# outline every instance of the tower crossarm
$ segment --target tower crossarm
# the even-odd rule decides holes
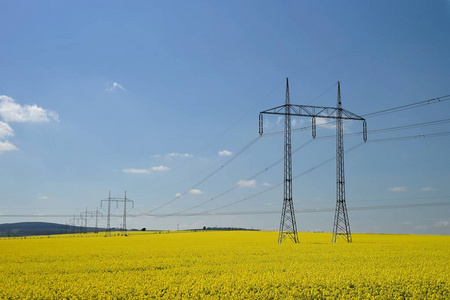
[[[364,121],[364,118],[345,109],[341,108],[333,107],[311,106],[290,104],[286,104],[260,112],[260,114],[286,115],[307,117],[324,118],[338,119],[338,118],[350,120],[357,120]],[[342,116],[337,115],[340,109]],[[286,106],[288,106],[288,113],[286,113]]]
[[[315,137],[315,118],[323,118],[345,120],[352,120],[363,121],[363,129],[364,141],[368,140],[367,139],[367,130],[366,121],[364,118],[345,109],[337,107],[311,106],[305,105],[286,104],[279,106],[260,112],[259,119],[259,131],[260,135],[263,135],[264,126],[263,119],[263,114],[270,115],[285,115],[301,117],[312,117],[313,136]]]

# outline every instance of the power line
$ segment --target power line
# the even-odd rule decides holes
[[[433,202],[431,203],[414,203],[391,205],[367,206],[362,206],[348,207],[348,210],[356,211],[375,210],[390,209],[411,208],[430,207],[445,206],[449,206],[450,202]],[[180,215],[185,217],[192,216],[197,216],[201,215],[208,216],[236,215],[246,215],[269,214],[278,214],[281,212],[278,210],[268,210],[264,211],[254,211],[232,212],[216,212],[192,213]],[[62,218],[73,217],[73,215],[46,215],[40,214],[36,215],[30,214],[11,214],[9,215],[0,215],[3,217],[15,217],[26,218],[31,217]],[[308,209],[304,209],[296,210],[296,214],[303,213],[333,212],[336,208],[331,208]],[[142,215],[135,215],[129,214],[128,217],[142,217]],[[156,217],[165,217],[168,215],[153,215]],[[114,217],[121,218],[121,215],[111,215]]]
[[[397,137],[389,138],[378,139],[372,140],[367,141],[371,143],[378,142],[394,141],[405,140],[415,139],[426,138],[430,138],[443,136],[450,135],[450,131],[446,131],[446,132],[435,133],[431,134],[425,134],[410,136]]]
[[[353,211],[378,210],[389,209],[412,208],[428,207],[445,206],[449,206],[450,202],[437,202],[433,203],[415,203],[392,205],[368,206],[348,207],[348,210]],[[271,214],[280,214],[280,210],[270,210],[265,211],[254,211],[232,212],[217,212],[213,213],[207,212],[195,214],[196,213],[182,215],[185,216],[197,216],[201,215],[206,216],[241,215],[248,215]],[[295,214],[304,213],[334,212],[335,208],[331,208],[308,209],[304,209],[296,210]]]
[[[202,212],[189,214],[188,215],[201,215],[232,206],[236,204],[241,203],[256,197],[272,190],[282,185],[284,182],[279,182],[259,192],[246,197],[228,204],[226,204],[216,208],[207,210]],[[147,213],[143,213],[135,216],[152,216],[157,217],[166,216],[176,216],[174,215],[183,216],[187,214],[183,214],[183,213],[193,209],[199,207],[216,199],[230,192],[239,186],[235,186],[210,199],[192,207],[180,211],[172,214],[156,215]],[[367,141],[371,143],[390,141],[404,140],[424,138],[428,138],[437,137],[445,135],[450,135],[450,132],[443,132],[439,133],[419,135],[398,137],[382,139],[372,140]],[[293,179],[296,179],[309,173],[329,163],[335,159],[335,155],[317,165],[303,172],[293,176]],[[365,143],[360,143],[345,151],[345,153],[351,152],[364,144]],[[307,142],[295,150],[299,150],[311,142],[310,141]],[[279,160],[269,166],[270,168],[279,163]],[[263,172],[264,168],[263,170],[259,172],[253,176],[258,175]]]
[[[447,195],[445,196],[421,197],[416,197],[394,198],[385,198],[369,200],[352,200],[351,203],[363,203],[380,202],[393,201],[391,200],[398,201],[402,201],[421,200],[442,199],[450,199],[450,196]],[[302,205],[306,205],[315,204],[313,205],[328,203],[328,201],[324,202],[325,201],[314,201],[310,202],[301,202]],[[261,207],[261,204],[245,204],[244,205],[240,205],[237,207]]]
[[[175,213],[169,215],[175,215],[194,209],[204,205],[217,199],[240,187],[240,186],[241,185],[237,184],[232,187],[217,195],[205,201],[193,206]],[[271,164],[253,175],[246,179],[245,181],[249,181],[259,176],[265,172],[269,170],[283,161],[283,158],[281,158]],[[299,151],[304,148],[314,140],[312,139],[311,139],[306,142],[292,151],[293,154]]]
[[[441,120],[433,121],[419,123],[404,125],[400,126],[390,127],[373,130],[369,130],[368,133],[373,134],[377,134],[387,132],[397,131],[410,129],[424,127],[428,126],[439,125],[447,123],[450,123],[450,119],[445,119]],[[356,132],[354,133],[349,133],[343,135],[345,136],[358,136],[362,134],[362,132]],[[315,138],[318,139],[322,139],[333,138],[336,136],[334,135],[330,135],[326,136],[322,136]],[[369,142],[374,140],[368,140]]]
[[[280,182],[259,192],[251,195],[239,200],[233,202],[219,207],[217,208],[208,210],[200,213],[200,214],[207,213],[217,210],[218,210],[237,204],[243,202],[272,190],[282,185],[283,185],[284,182]],[[296,179],[309,173],[313,171],[334,160],[335,156],[332,157],[324,161],[319,164],[312,167],[307,170],[292,177],[292,179]],[[359,147],[363,145],[365,143],[361,143],[345,151],[346,153],[354,150]]]
[[[441,102],[449,101],[450,99],[450,95],[446,95],[444,96],[438,97],[413,103],[392,108],[378,111],[376,112],[370,113],[363,115],[363,117],[368,118],[396,112],[405,110],[419,107],[431,104],[435,104]]]
[[[219,168],[217,168],[212,172],[195,184],[188,189],[184,192],[172,199],[168,201],[149,211],[149,213],[153,212],[162,208],[172,203],[180,198],[184,196],[192,190],[196,188],[203,183],[213,176],[238,157],[247,150],[260,139],[260,135],[255,138],[237,152],[229,159],[222,164]]]
[[[414,139],[425,138],[437,137],[445,135],[450,135],[450,132],[444,132],[440,133],[430,134],[411,136],[406,136],[393,138],[370,140],[368,142],[372,143],[389,141],[402,140]],[[217,210],[231,206],[235,204],[243,202],[260,195],[273,189],[283,184],[281,182],[273,186],[258,193],[249,196],[242,199],[220,207],[203,212],[202,213],[210,212],[216,210]],[[336,156],[334,156],[311,168],[293,177],[295,179],[300,177],[334,160]],[[360,143],[349,149],[344,152],[347,153],[354,150],[365,143]]]
[[[172,216],[176,215],[181,216],[187,215],[191,216],[196,215],[202,215],[210,213],[217,210],[232,206],[236,204],[241,203],[265,193],[278,187],[282,185],[284,182],[279,182],[259,192],[246,197],[228,204],[226,204],[216,208],[207,210],[202,212],[189,214],[184,214],[182,213],[195,208],[212,201],[211,199],[199,205],[173,214],[157,215],[150,215],[146,213],[140,215],[145,215],[157,217],[166,216]],[[450,135],[450,132],[441,132],[443,133],[427,134],[423,135],[407,136],[391,138],[384,139],[370,140],[368,142],[372,143],[389,141],[402,140],[437,137],[445,135]],[[335,159],[335,155],[317,165],[303,172],[293,176],[293,179],[296,179],[309,173],[329,163]],[[360,143],[344,152],[347,153],[354,150],[359,147],[365,143]],[[233,187],[230,191],[236,188]]]

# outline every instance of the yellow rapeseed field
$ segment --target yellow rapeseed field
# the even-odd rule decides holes
[[[100,235],[79,235],[8,239],[0,239],[0,299],[122,299],[129,298],[148,299],[313,299],[328,298],[417,299],[450,299],[450,236],[382,235],[354,234],[352,244],[330,242],[332,234],[316,233],[299,233],[300,244],[285,243],[281,245],[277,244],[277,232],[207,232],[135,233],[125,237],[115,235],[110,238]]]

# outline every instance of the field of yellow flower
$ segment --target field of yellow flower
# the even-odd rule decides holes
[[[314,233],[299,233],[300,244],[293,244],[288,241],[281,245],[277,244],[277,232],[207,232],[142,233],[138,232],[125,237],[115,234],[109,239],[101,235],[79,235],[7,239],[0,239],[0,299],[73,299],[100,298],[199,299],[290,299],[345,298],[404,299],[450,299],[450,236],[376,235],[354,234],[352,244],[330,242],[332,234]]]

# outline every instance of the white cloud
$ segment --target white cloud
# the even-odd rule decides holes
[[[221,156],[231,156],[233,153],[230,151],[226,150],[222,150],[217,153]]]
[[[171,169],[165,166],[156,166],[148,169],[139,169],[133,168],[123,169],[122,171],[126,173],[137,174],[148,174],[152,172],[152,171],[159,172],[164,171],[168,171]]]
[[[271,129],[274,125],[267,119],[269,118],[265,118],[263,122],[263,128],[266,130]]]
[[[151,171],[156,171],[158,172],[163,171],[167,171],[171,170],[171,169],[165,166],[161,166],[163,165],[159,166],[153,167],[152,166]]]
[[[400,223],[403,225],[410,226],[414,225],[414,223],[410,221],[405,221]]]
[[[332,129],[336,129],[336,125],[335,122],[331,121],[330,122],[323,118],[316,118],[316,126],[320,126],[322,128]]]
[[[150,172],[150,170],[146,169],[140,169],[131,168],[127,169],[123,169],[122,171],[126,173],[135,174],[149,174]]]
[[[20,150],[17,147],[8,141],[1,142],[0,140],[0,152],[13,151]]]
[[[189,194],[198,195],[200,195],[204,193],[204,192],[198,189],[191,189],[190,191],[189,189]]]
[[[118,89],[123,90],[121,91],[126,91],[126,90],[122,85],[117,82],[113,82],[113,84],[108,84],[105,91],[108,92],[112,92]]]
[[[293,118],[291,120],[291,125],[293,128],[303,126],[305,123],[305,121],[301,119]]]
[[[423,230],[428,229],[428,226],[420,225],[415,227],[413,227],[417,230]]]
[[[263,185],[265,187],[269,187],[272,185],[270,183],[264,182]]]
[[[256,180],[239,180],[237,183],[238,186],[245,187],[256,187]]]
[[[397,186],[399,187],[394,187],[388,188],[389,191],[396,192],[406,192],[407,190],[407,188],[402,186]]]
[[[435,223],[432,225],[435,227],[445,227],[450,226],[450,222],[448,221],[439,221]]]
[[[175,197],[178,198],[182,196],[182,194],[180,193],[176,193]]]
[[[14,136],[14,131],[7,123],[0,121],[0,138],[3,138],[9,136]]]
[[[437,191],[437,188],[431,187],[425,187],[420,190],[423,192]]]
[[[276,124],[278,126],[280,126],[281,125],[283,121],[283,117],[279,116],[277,119]]]
[[[39,199],[45,200],[49,198],[48,196],[40,196]]]
[[[194,155],[187,153],[170,153],[166,155],[166,158],[170,159],[175,158],[192,158]]]
[[[57,113],[52,111],[47,110],[36,105],[21,105],[15,102],[14,99],[4,95],[0,95],[0,116],[4,121],[9,122],[48,122],[51,120],[59,121],[59,117]]]

